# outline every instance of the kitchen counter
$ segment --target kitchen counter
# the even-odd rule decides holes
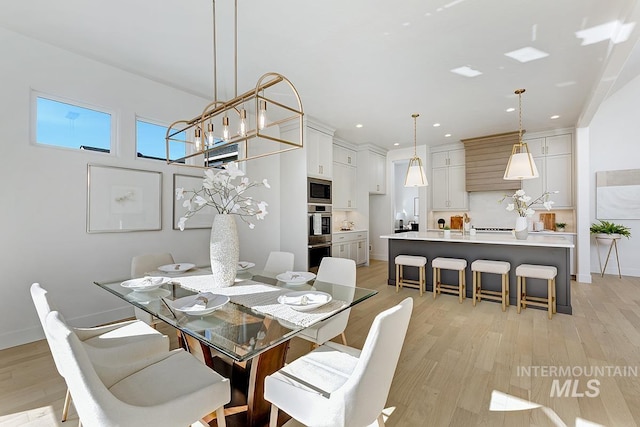
[[[526,240],[518,240],[510,232],[477,232],[475,236],[463,235],[458,231],[452,231],[451,237],[445,238],[442,231],[428,231],[424,232],[408,232],[379,236],[389,240],[388,284],[395,287],[395,267],[394,260],[397,255],[419,255],[427,258],[427,291],[433,291],[433,284],[431,271],[431,261],[437,257],[461,258],[467,260],[468,266],[466,270],[467,298],[472,298],[472,276],[470,264],[477,259],[508,261],[511,265],[509,276],[509,296],[510,304],[516,306],[516,283],[515,268],[521,264],[534,264],[555,266],[558,271],[556,278],[556,287],[557,309],[559,313],[571,314],[570,250],[575,246],[570,240],[556,233],[531,232]],[[546,282],[538,279],[527,279],[528,293],[534,296],[546,296],[547,287]],[[483,274],[483,288],[497,291],[501,289],[500,275]],[[442,283],[457,283],[457,271],[442,270]],[[407,268],[405,274],[407,278],[416,280],[418,275],[417,269]],[[483,302],[492,303],[488,299]]]
[[[552,235],[557,233],[531,232],[526,240],[518,240],[510,232],[502,233],[494,233],[478,232],[473,236],[466,234],[464,236],[458,231],[451,231],[451,237],[445,238],[443,231],[428,231],[426,232],[406,232],[380,236],[381,238],[394,239],[428,241],[457,242],[462,242],[478,244],[514,245],[521,246],[533,246],[573,248],[573,243],[560,235]]]
[[[350,233],[359,232],[365,232],[369,231],[366,229],[362,229],[356,228],[352,230],[337,230],[332,232],[333,235],[340,234]]]

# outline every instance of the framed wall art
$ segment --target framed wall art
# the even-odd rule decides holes
[[[203,176],[196,176],[180,174],[173,174],[173,191],[172,195],[173,201],[173,229],[179,230],[178,223],[180,218],[187,212],[187,208],[183,205],[184,199],[180,200],[176,200],[175,194],[177,188],[182,188],[186,191],[197,191],[202,188],[203,180]],[[206,206],[188,219],[185,223],[184,229],[209,229],[212,227],[213,219],[216,214],[216,210],[210,206]]]
[[[146,231],[156,231],[162,229],[161,215],[162,173],[160,172],[101,165],[89,164],[87,176],[87,233]]]
[[[620,170],[596,172],[596,203],[597,207],[596,212],[596,218],[605,220],[620,219],[640,219],[640,169],[632,169],[630,170]]]

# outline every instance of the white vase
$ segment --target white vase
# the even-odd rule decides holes
[[[239,260],[239,244],[235,219],[234,215],[224,214],[219,214],[214,217],[210,239],[210,257],[213,280],[212,288],[228,287],[233,285],[236,277],[237,268],[237,264]]]
[[[527,217],[522,217],[518,216],[516,219],[515,228],[514,227],[514,232],[516,239],[522,240],[526,240],[528,236],[528,221]]]

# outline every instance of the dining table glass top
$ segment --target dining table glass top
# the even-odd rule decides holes
[[[161,276],[167,277],[160,286],[151,290],[136,290],[128,285],[126,280],[93,282],[98,286],[167,323],[175,328],[236,361],[248,360],[290,339],[306,328],[329,318],[375,295],[377,291],[364,288],[345,286],[316,280],[301,284],[288,284],[277,280],[273,274],[245,271],[239,272],[234,285],[227,288],[207,289],[207,279],[211,277],[211,272],[206,268],[196,268],[187,272],[169,275],[151,271],[152,277]],[[183,302],[193,303],[197,295],[204,295],[208,299],[195,301],[197,305],[204,303],[208,307],[220,300],[222,305],[210,312],[208,308],[201,314],[184,311]],[[317,299],[330,301],[315,308]]]

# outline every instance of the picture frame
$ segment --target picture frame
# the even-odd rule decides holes
[[[181,217],[186,214],[187,208],[183,206],[184,200],[176,200],[176,188],[183,188],[187,191],[196,191],[202,189],[203,177],[183,174],[173,174],[173,191],[172,195],[173,201],[173,230],[179,230],[178,223]],[[199,211],[185,222],[184,229],[209,229],[212,227],[213,219],[217,212],[213,207],[205,206]]]
[[[602,220],[609,220],[640,219],[640,169],[631,169],[629,170],[622,170],[600,171],[596,172],[596,218]]]
[[[161,207],[162,203],[162,172],[95,164],[88,164],[87,171],[87,214],[86,223],[87,233],[129,232],[138,231],[157,231],[162,229]]]

